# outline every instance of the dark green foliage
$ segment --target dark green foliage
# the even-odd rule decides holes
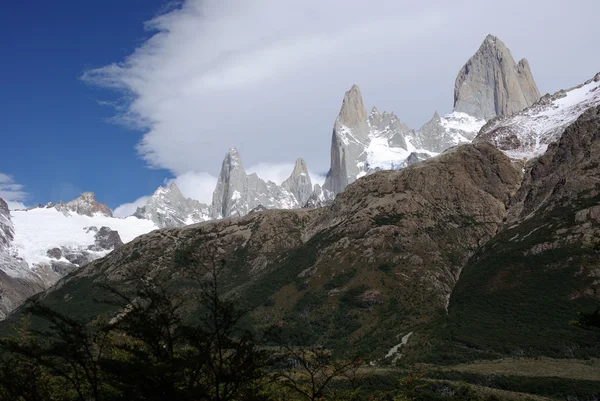
[[[577,210],[597,201],[597,199],[566,208],[558,208],[542,212],[519,225],[504,231],[486,245],[472,258],[464,269],[452,295],[447,319],[437,322],[449,335],[449,340],[458,342],[463,349],[453,348],[463,355],[470,354],[476,360],[495,354],[534,356],[543,355],[561,358],[570,357],[583,358],[600,354],[600,337],[599,333],[569,324],[578,311],[592,309],[596,305],[591,298],[572,295],[590,286],[592,279],[578,273],[582,266],[597,266],[600,254],[597,250],[575,243],[534,254],[530,251],[534,246],[552,240],[555,232],[560,228],[568,228],[575,225],[574,215]]]

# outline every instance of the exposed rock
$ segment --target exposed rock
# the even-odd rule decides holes
[[[299,205],[304,205],[308,200],[313,190],[311,181],[305,161],[301,158],[296,160],[294,169],[290,177],[283,182],[281,186],[295,197]]]
[[[159,187],[149,199],[143,207],[137,209],[134,216],[139,218],[151,220],[159,227],[179,227],[185,225],[201,222],[209,219],[209,207],[201,202],[185,197],[174,182],[167,187]]]
[[[14,229],[10,217],[10,211],[6,202],[0,197],[0,250],[7,247],[11,242],[14,238]]]
[[[405,162],[407,167],[414,164],[428,159],[431,157],[429,154],[425,153],[412,152],[406,160]]]
[[[510,115],[531,105],[541,97],[529,68],[528,62],[524,59],[516,64],[509,50],[502,41],[492,35],[488,35],[476,53],[469,60],[461,70],[456,78],[454,96],[454,110],[466,113],[477,118],[487,120],[498,115]]]
[[[60,261],[52,261],[51,263],[51,267],[53,271],[57,273],[60,277],[63,277],[72,272],[77,268],[77,265],[75,265],[71,263]]]
[[[313,191],[307,201],[303,207],[308,209],[323,207],[328,205],[332,203],[335,197],[333,193],[327,190],[322,188],[319,184],[315,184]]]
[[[368,120],[371,137],[381,137],[386,138],[390,146],[397,148],[408,149],[406,140],[406,136],[411,134],[413,131],[406,124],[402,123],[394,113],[382,112],[384,113],[379,113],[376,107],[373,107]]]
[[[354,181],[359,174],[364,170],[359,167],[361,162],[364,166],[366,159],[365,150],[370,142],[369,137],[370,132],[366,112],[358,85],[353,85],[351,89],[345,93],[341,109],[333,128],[331,151],[331,166],[324,184],[324,188],[336,194],[341,192],[348,184]]]
[[[410,139],[414,147],[436,153],[440,153],[444,150],[462,143],[470,143],[477,134],[479,130],[486,122],[464,113],[456,112],[441,117],[436,111],[431,120],[423,125]]]
[[[62,250],[59,248],[55,248],[57,247],[50,249],[47,252],[47,256],[54,259],[58,260],[62,258]]]
[[[95,241],[94,245],[89,246],[88,249],[94,251],[115,250],[120,248],[123,244],[118,232],[111,229],[103,225],[94,237]]]
[[[262,205],[258,205],[258,206],[251,210],[248,214],[252,213],[256,213],[261,212],[268,210],[267,208]]]
[[[69,202],[65,203],[60,202],[54,206],[56,209],[63,212],[73,212],[81,215],[92,216],[97,213],[110,217],[112,217],[112,211],[104,204],[97,202],[93,192],[85,192],[79,197]]]
[[[291,209],[301,207],[301,204],[294,193],[270,181],[265,182],[254,173],[246,174],[242,164],[241,158],[237,149],[233,148],[225,155],[216,188],[213,194],[213,200],[211,208],[211,217],[215,219],[224,218],[232,216],[243,216],[260,204],[269,209]],[[297,196],[306,196],[306,186],[310,184],[310,178],[307,173],[302,177],[303,171],[307,171],[304,161],[299,161],[290,177],[286,182],[286,186],[296,192]]]
[[[97,258],[89,252],[80,250],[72,250],[65,248],[63,250],[63,256],[71,263],[78,266],[83,266]]]

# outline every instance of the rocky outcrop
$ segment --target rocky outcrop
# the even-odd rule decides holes
[[[176,227],[208,220],[210,217],[209,207],[201,202],[185,197],[174,182],[167,187],[159,187],[151,197],[149,198],[144,206],[137,209],[134,216],[143,219],[147,219],[153,222],[159,227]]]
[[[313,188],[312,184],[305,161],[301,158],[296,160],[294,169],[289,178],[282,183],[281,187],[293,195],[298,203],[298,205],[305,205],[311,195]]]
[[[54,206],[57,210],[68,213],[71,212],[92,217],[94,215],[98,213],[112,218],[112,212],[109,207],[104,204],[100,203],[95,200],[95,196],[93,192],[84,192],[82,195],[75,199],[66,203],[60,202]]]
[[[502,41],[492,35],[488,35],[478,50],[469,60],[460,71],[456,79],[454,94],[454,110],[466,113],[479,119],[487,120],[498,115],[510,115],[531,105],[539,99],[540,95],[530,70],[528,62],[524,59],[516,64],[509,50]]]
[[[118,249],[123,246],[123,242],[120,237],[118,232],[109,228],[110,227],[103,226],[94,236],[95,240],[94,244],[89,246],[88,249],[97,252],[109,250],[114,250]]]
[[[566,128],[570,125],[583,113],[590,108],[600,105],[600,72],[595,77],[573,88],[559,91],[552,95],[546,95],[531,107],[510,116],[498,117],[485,124],[473,142],[489,142],[514,159],[529,159],[539,156],[545,152],[549,144],[558,141]]]
[[[213,201],[211,207],[211,218],[216,219],[234,216],[243,216],[259,205],[263,206],[268,209],[291,209],[303,207],[302,199],[307,199],[310,194],[309,190],[312,186],[306,165],[302,159],[298,160],[290,177],[280,186],[270,181],[263,181],[254,173],[247,175],[243,167],[240,155],[237,149],[233,148],[225,155],[216,188],[213,194]]]

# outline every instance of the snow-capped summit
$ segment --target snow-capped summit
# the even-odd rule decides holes
[[[150,198],[149,197],[144,206],[137,209],[134,216],[142,219],[146,219],[151,221],[159,227],[176,227],[205,221],[210,219],[209,212],[209,206],[198,201],[185,197],[174,182],[167,187],[159,187]]]
[[[572,123],[589,108],[600,105],[600,72],[595,77],[571,89],[561,90],[552,95],[547,94],[532,106],[518,113],[508,116],[499,117],[488,122],[481,130],[473,142],[490,142],[509,156],[516,159],[528,159],[544,154],[549,144],[559,139],[566,127]]]
[[[479,119],[465,113],[459,112],[454,112],[441,117],[436,110],[432,119],[423,125],[419,130],[408,136],[409,141],[416,149],[424,149],[435,153],[439,153],[450,147],[455,146],[461,143],[468,143],[472,141],[477,134],[480,128],[485,124],[485,120]]]

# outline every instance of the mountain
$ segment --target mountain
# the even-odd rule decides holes
[[[466,265],[450,300],[447,326],[443,328],[461,347],[466,345],[481,357],[486,353],[495,352],[523,356],[547,355],[557,358],[586,358],[598,354],[598,333],[568,324],[581,311],[594,312],[600,300],[600,265],[598,257],[600,246],[600,106],[589,108],[562,130],[557,141],[548,145],[547,151],[527,166],[521,186],[511,201],[506,221],[497,235],[480,249]],[[449,351],[445,344],[438,351],[445,354]]]
[[[210,219],[210,211],[208,206],[192,199],[184,197],[175,183],[171,183],[168,187],[159,187],[147,201],[143,207],[138,208],[134,215],[137,218],[150,220],[158,227],[176,227],[208,220]]]
[[[218,220],[177,228],[162,229],[139,237],[108,255],[83,267],[43,295],[45,301],[59,308],[67,308],[81,317],[90,318],[99,308],[91,306],[91,298],[99,296],[92,283],[106,281],[120,283],[130,275],[144,274],[157,275],[159,280],[178,280],[185,270],[209,260],[227,260],[222,275],[224,292],[233,294],[252,310],[251,318],[259,324],[277,324],[318,341],[331,342],[355,341],[368,348],[369,343],[378,342],[377,349],[392,347],[396,335],[410,331],[445,311],[452,290],[460,276],[462,266],[481,245],[494,236],[506,216],[509,199],[518,189],[520,174],[507,157],[487,143],[475,145],[462,145],[433,158],[398,171],[375,172],[350,185],[328,206],[318,209],[270,210],[253,212],[243,217]]]
[[[50,204],[24,210],[9,211],[4,201],[0,199],[0,288],[2,292],[2,298],[0,302],[0,319],[27,298],[52,285],[64,276],[91,261],[102,257],[138,236],[158,228],[153,222],[130,217],[123,219],[114,218],[109,208],[105,205],[96,201],[93,194],[88,192],[67,203]]]
[[[411,144],[416,148],[425,149],[433,153],[440,153],[449,148],[462,143],[468,143],[472,141],[486,121],[475,118],[465,113],[455,111],[455,112],[441,117],[436,111],[431,120],[426,123],[416,132],[408,137]]]
[[[254,211],[243,217],[211,221],[185,227],[161,229],[139,237],[104,257],[85,266],[42,294],[45,304],[87,320],[104,311],[93,299],[103,295],[96,283],[109,283],[127,288],[131,274],[178,284],[190,267],[216,260],[227,261],[220,273],[222,292],[235,298],[251,311],[249,316],[255,325],[276,325],[310,342],[338,349],[345,346],[381,359],[411,332],[410,339],[403,347],[403,356],[414,360],[457,361],[486,358],[504,358],[511,355],[589,358],[600,355],[597,333],[569,324],[579,311],[594,310],[600,298],[598,253],[600,248],[600,106],[589,108],[565,129],[558,141],[550,144],[547,152],[523,168],[489,143],[462,144],[429,159],[397,171],[378,171],[352,183],[328,206],[312,209]],[[8,324],[20,317],[18,312],[10,317]]]
[[[15,239],[9,247],[12,260],[4,266],[18,266],[17,270],[38,280],[46,287],[76,268],[104,255],[121,244],[156,228],[178,227],[210,220],[241,216],[266,209],[292,209],[325,207],[331,203],[337,194],[358,179],[381,170],[397,170],[419,163],[457,145],[470,142],[486,121],[462,111],[460,102],[453,113],[441,116],[437,113],[418,130],[411,129],[392,112],[380,112],[375,106],[367,114],[360,90],[355,84],[344,96],[339,114],[334,122],[331,150],[331,166],[323,186],[313,186],[304,159],[298,159],[290,176],[281,185],[260,179],[256,174],[246,174],[238,151],[232,147],[224,159],[210,206],[185,197],[175,184],[159,188],[131,218],[115,219],[107,206],[96,201],[93,193],[87,192],[72,201],[13,213]],[[482,83],[475,70],[510,82],[514,72],[504,64],[511,54],[500,41],[489,36],[459,74],[462,83],[459,98],[470,91],[470,100],[484,104],[490,91],[494,91],[498,83],[492,79]],[[535,90],[526,90],[525,86],[535,87],[527,63],[522,60],[515,68],[521,91],[506,91],[503,98],[511,102],[524,96],[528,101],[536,97]],[[507,108],[499,108],[498,112],[508,112]],[[478,142],[488,141],[480,135]]]
[[[456,79],[454,94],[454,110],[468,114],[476,118],[487,120],[499,115],[510,115],[532,105],[539,99],[540,95],[530,70],[527,60],[523,59],[516,64],[510,51],[503,42],[494,36],[488,35],[478,50],[461,69]]]
[[[85,192],[79,197],[66,203],[59,202],[59,203],[55,205],[55,209],[66,213],[72,212],[77,214],[91,217],[97,214],[109,217],[112,217],[112,212],[108,206],[100,203],[95,200],[95,194],[92,192]]]
[[[558,140],[567,126],[574,122],[582,113],[591,107],[600,105],[600,73],[590,80],[573,88],[559,91],[552,95],[547,94],[531,107],[510,116],[498,117],[488,122],[482,129],[474,141],[479,142],[490,142],[514,159],[528,159],[544,154],[549,144]]]
[[[333,194],[339,193],[349,184],[363,176],[382,169],[396,169],[405,167],[418,160],[433,156],[459,144],[471,142],[489,119],[499,115],[508,115],[526,108],[538,100],[540,95],[525,58],[516,65],[507,47],[494,36],[488,35],[478,50],[459,72],[456,79],[454,112],[441,117],[436,111],[431,119],[416,131],[401,123],[394,113],[381,113],[375,108],[367,115],[359,88],[355,85],[345,94],[340,112],[334,124],[331,147],[331,165],[323,189]]]
[[[292,209],[302,207],[310,194],[309,187],[312,191],[312,185],[305,162],[301,159],[297,161],[291,176],[280,186],[270,181],[264,181],[254,173],[247,175],[243,167],[240,155],[236,148],[231,148],[224,159],[216,188],[213,194],[213,201],[211,207],[211,218],[218,219],[233,216],[243,216],[260,205],[268,209]]]

